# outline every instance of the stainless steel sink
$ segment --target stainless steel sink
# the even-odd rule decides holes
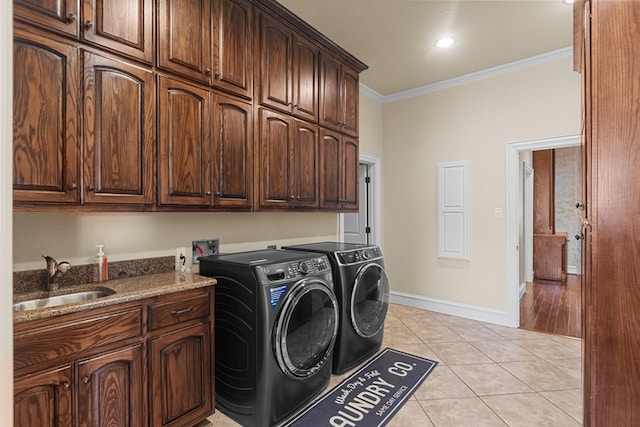
[[[82,291],[43,298],[27,300],[20,302],[13,303],[13,310],[18,311],[33,310],[41,308],[50,307],[92,300],[111,295],[115,292],[107,289],[99,289],[101,290]]]

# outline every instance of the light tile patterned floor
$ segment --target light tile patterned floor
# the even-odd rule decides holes
[[[388,425],[393,427],[424,426],[446,427],[483,426],[556,426],[561,427],[582,425],[581,340],[573,338],[551,335],[490,324],[399,305],[392,304],[385,325],[385,338],[382,348],[389,347],[438,361],[439,365],[396,415]],[[218,411],[208,421],[215,427],[230,427],[238,425]],[[333,377],[327,391],[351,373]]]

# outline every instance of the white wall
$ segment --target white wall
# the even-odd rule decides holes
[[[506,143],[580,133],[580,76],[572,71],[571,56],[555,61],[463,85],[384,105],[383,183],[385,196],[383,229],[385,245],[385,264],[392,290],[436,301],[491,310],[505,311],[507,298],[506,233],[505,219],[494,219],[494,207],[506,208]],[[471,160],[471,185],[472,241],[471,262],[437,259],[436,163],[458,160]]]
[[[0,14],[0,57],[4,59],[0,64],[0,142],[0,198],[0,285],[0,297],[1,305],[5,307],[0,309],[0,414],[5,425],[13,425],[13,365],[12,282],[11,266],[12,250],[12,145],[8,142],[12,140],[12,84],[12,4],[4,5],[5,13]]]

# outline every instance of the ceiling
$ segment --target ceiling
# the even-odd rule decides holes
[[[279,0],[280,3],[370,67],[359,75],[361,82],[382,96],[386,96],[561,49],[572,46],[572,7],[561,0],[504,0],[492,1],[470,0],[463,1],[407,0]],[[448,50],[434,47],[435,40],[444,33],[457,38],[457,43]]]

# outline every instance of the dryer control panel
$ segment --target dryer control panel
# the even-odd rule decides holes
[[[382,252],[378,246],[377,246],[360,249],[335,253],[339,262],[344,265],[352,264],[377,259],[382,257]]]
[[[332,269],[326,256],[322,256],[315,258],[302,260],[275,264],[257,266],[256,268],[259,278],[263,282],[275,282],[283,280],[296,280],[310,274],[312,275],[320,273],[324,273]]]

